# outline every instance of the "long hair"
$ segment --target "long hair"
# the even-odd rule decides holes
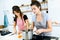
[[[22,16],[23,14],[18,6],[14,6],[12,7],[13,15],[15,10],[17,13],[20,13],[20,16],[22,20]],[[16,22],[17,18],[17,17],[16,14],[14,19]]]

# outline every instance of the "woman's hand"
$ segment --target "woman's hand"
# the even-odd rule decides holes
[[[42,33],[44,30],[45,29],[39,29],[37,30],[36,31],[36,32],[38,35]]]

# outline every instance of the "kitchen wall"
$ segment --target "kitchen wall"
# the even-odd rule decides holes
[[[60,23],[60,7],[59,3],[60,5],[60,0],[48,0],[48,10],[49,8],[48,12],[49,10],[49,15],[52,19],[52,21],[56,21]]]
[[[4,25],[4,14],[0,9],[0,25]]]
[[[9,21],[8,22],[9,22],[9,27],[8,28],[9,30],[12,31],[13,26],[10,26],[11,25],[13,24],[13,16],[15,16],[12,14],[12,6],[17,5],[20,6],[21,4],[28,4],[31,3],[30,0],[28,0],[26,1],[26,0],[22,0],[22,1],[21,0],[0,0],[0,25],[4,25],[4,15],[7,15],[8,16],[8,19]],[[60,0],[48,0],[48,13],[49,15],[52,18],[52,21],[57,21],[60,22]],[[28,17],[31,23],[31,17],[32,17],[32,13],[26,14]],[[56,28],[54,28],[55,29],[54,32],[55,33],[55,30],[56,30],[56,33],[58,34],[57,31],[59,32],[58,30],[56,30]],[[58,29],[58,28],[57,28]]]
[[[12,13],[12,7],[13,5],[17,5],[20,6],[21,4],[30,4],[31,2],[31,0],[26,0],[28,1],[22,0],[23,1],[19,0],[18,1],[16,0],[0,0],[0,25],[4,25],[4,15],[6,14],[8,17],[9,22],[8,20],[10,26],[11,25],[13,24],[13,17],[14,15]],[[49,14],[48,12],[49,15],[52,19],[52,21],[56,21],[60,22],[60,4],[59,6],[60,2],[59,0],[48,0],[48,10]],[[32,14],[28,13],[30,14],[25,14],[29,16],[28,18],[32,19],[31,18]],[[40,0],[38,0],[38,1],[39,1]],[[29,2],[30,3],[28,3],[28,2]]]
[[[12,13],[12,6],[16,5],[20,6],[22,4],[28,4],[31,3],[31,0],[25,1],[27,0],[21,0],[23,1],[19,0],[18,1],[16,0],[0,0],[0,25],[4,25],[4,15],[7,15],[9,21],[8,21],[10,26],[11,25],[13,24],[13,17],[14,15]],[[28,2],[29,2],[30,3],[28,3]]]

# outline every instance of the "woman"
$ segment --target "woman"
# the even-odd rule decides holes
[[[51,21],[49,17],[48,18],[48,14],[41,12],[41,4],[37,1],[35,1],[31,3],[31,6],[33,13],[34,11],[35,17],[32,18],[33,22],[34,25],[32,25],[36,27],[36,30],[33,32],[37,33],[35,34],[36,38],[35,40],[50,40],[50,38],[44,39],[42,39],[42,36],[46,36],[50,34],[48,33],[52,31]],[[37,37],[37,35],[38,35],[38,36]]]
[[[24,30],[26,30],[28,26],[28,19],[26,15],[23,15],[23,14],[18,6],[13,6],[12,9],[14,16],[15,14],[14,23],[14,33],[16,33],[16,24],[18,27],[18,32],[17,30],[18,35]],[[27,24],[27,25],[26,26],[26,24]]]

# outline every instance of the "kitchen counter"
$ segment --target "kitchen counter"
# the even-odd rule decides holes
[[[55,39],[60,38],[60,25],[58,26],[53,25],[52,28],[52,30],[51,35],[47,35],[47,36],[53,38],[51,39]],[[15,35],[11,35],[9,34],[5,36],[0,36],[0,40],[22,40],[22,38],[17,38],[17,37],[16,33]],[[12,29],[13,31],[13,26],[9,26],[9,30],[12,32],[13,32]],[[10,28],[11,28],[11,29],[10,30]]]
[[[0,36],[0,40],[22,40],[24,38],[17,38],[17,35],[16,34],[12,35],[8,34],[10,35],[2,36]],[[42,36],[45,38],[49,38],[48,37],[52,39],[50,40],[58,40],[58,38],[56,37],[46,36]]]
[[[22,40],[22,38],[17,38],[17,35],[16,34],[12,35],[8,34],[9,35],[1,36],[0,35],[0,40]]]

